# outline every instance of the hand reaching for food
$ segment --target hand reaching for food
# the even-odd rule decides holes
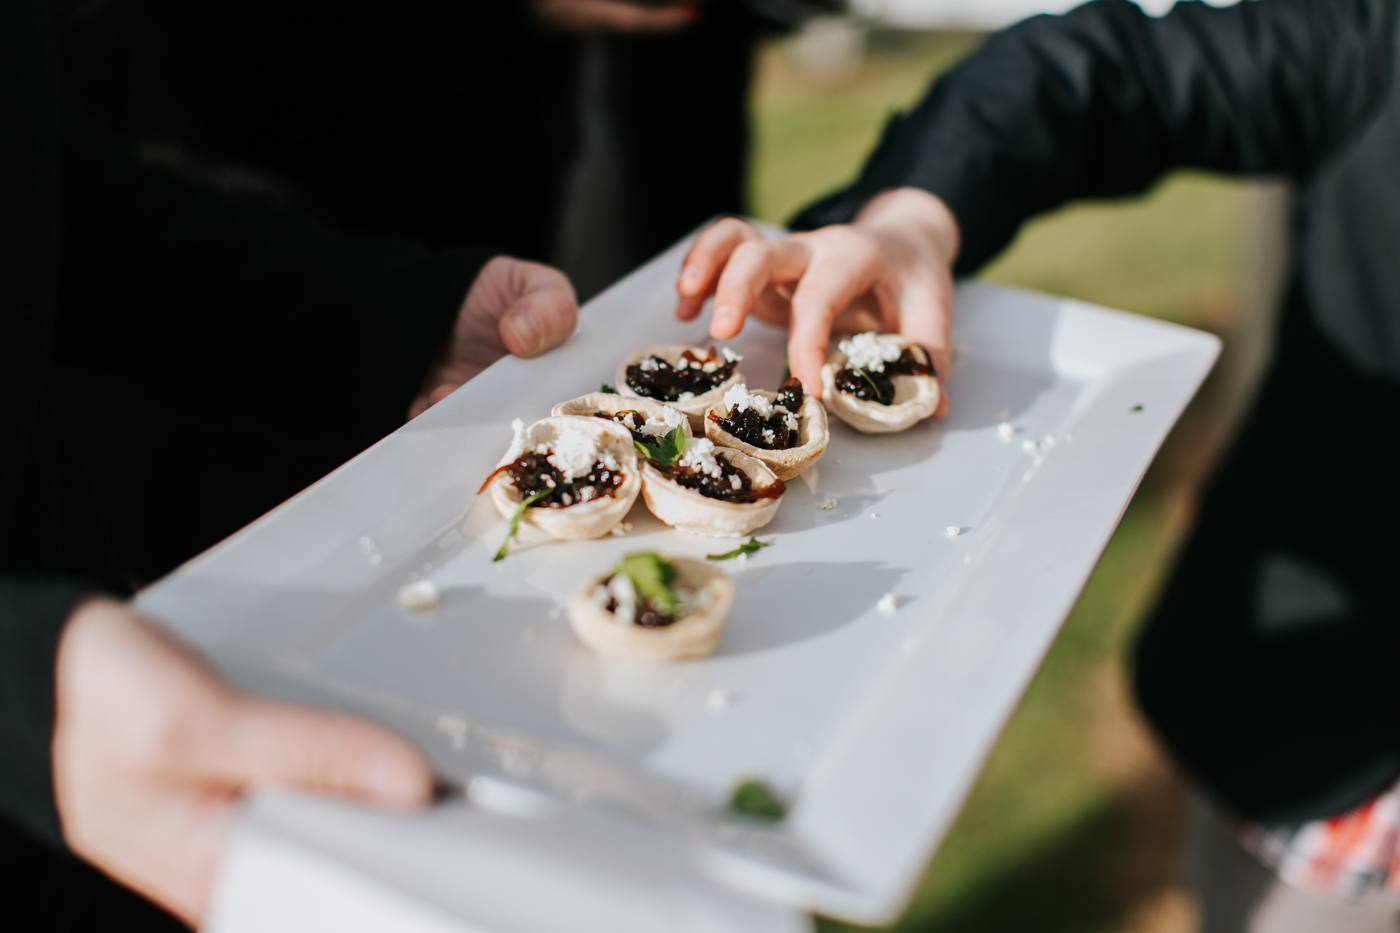
[[[832,332],[890,331],[926,349],[941,382],[951,368],[952,265],[960,243],[956,219],[940,199],[918,188],[899,188],[872,197],[853,222],[768,240],[748,222],[726,217],[702,232],[686,257],[677,286],[680,297],[676,315],[683,320],[695,319],[709,296],[716,298],[709,334],[723,341],[739,335],[750,313],[767,322],[789,327],[789,367],[809,395],[822,397],[822,370]],[[946,415],[948,404],[943,395],[935,416]]]

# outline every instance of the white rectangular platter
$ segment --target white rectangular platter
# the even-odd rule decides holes
[[[414,897],[441,905],[461,895],[450,853],[503,833],[528,852],[491,891],[524,890],[574,842],[597,857],[576,871],[618,875],[664,863],[672,876],[765,902],[871,923],[896,915],[1101,553],[1150,459],[1217,356],[1219,342],[1209,335],[1071,301],[998,287],[965,283],[957,294],[951,417],[893,436],[862,436],[833,419],[831,444],[817,467],[791,483],[775,519],[758,537],[772,544],[732,571],[738,596],[718,653],[703,661],[648,668],[600,660],[574,641],[562,609],[576,584],[634,550],[700,557],[740,542],[682,536],[655,521],[638,499],[627,536],[570,544],[531,539],[502,563],[491,562],[507,524],[476,491],[511,440],[510,420],[544,417],[555,403],[599,388],[625,353],[650,343],[708,344],[705,319],[683,325],[672,314],[682,242],[590,303],[569,343],[537,361],[508,358],[335,473],[139,595],[139,607],[177,631],[235,681],[262,692],[352,709],[391,725],[420,744],[447,781],[468,789],[469,800],[408,820],[345,812],[341,826],[366,819],[359,855],[348,835],[321,848],[386,878],[434,837],[441,883],[416,876]],[[761,777],[793,803],[789,818],[774,829],[736,822],[722,815],[730,788],[745,777]],[[783,368],[785,333],[754,323],[733,343],[751,387],[777,389]],[[394,605],[399,586],[427,576],[446,594],[440,609],[412,615]],[[577,925],[581,904],[560,895],[557,918]],[[892,592],[899,609],[884,615],[876,603]]]

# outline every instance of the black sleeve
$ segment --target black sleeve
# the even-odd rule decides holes
[[[944,199],[959,221],[964,241],[956,272],[972,273],[1005,247],[1025,219],[1076,198],[1111,197],[1141,192],[1175,166],[1305,177],[1362,128],[1379,103],[1391,79],[1395,2],[1388,0],[1256,0],[1225,8],[1180,1],[1166,17],[1152,18],[1128,0],[1097,0],[1062,16],[1037,16],[991,37],[981,49],[938,81],[912,113],[893,119],[855,185],[804,211],[793,224],[805,228],[849,220],[874,192],[902,186],[922,187]]]
[[[62,846],[51,776],[51,744],[55,713],[54,668],[59,638],[68,615],[90,590],[81,582],[71,578],[0,575],[0,811],[54,846]]]
[[[140,164],[125,148],[107,140],[81,118],[69,116],[64,131],[62,272],[59,285],[57,353],[93,364],[140,374],[181,392],[200,393],[202,404],[265,415],[281,411],[292,417],[396,426],[449,330],[463,299],[490,252],[470,249],[434,250],[409,241],[332,229],[295,212],[228,197],[157,166]]]
[[[199,393],[211,404],[287,412],[294,418],[333,420],[350,413],[359,424],[376,417],[397,424],[489,252],[468,250],[432,251],[409,243],[334,231],[291,213],[233,201],[138,162],[82,124],[62,118],[57,46],[47,5],[40,0],[0,2],[0,816],[61,845],[51,774],[55,654],[65,620],[84,595],[109,586],[96,523],[72,452],[61,442],[45,398],[53,358],[70,353],[157,378],[180,391]]]

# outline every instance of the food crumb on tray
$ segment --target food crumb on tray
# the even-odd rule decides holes
[[[833,510],[837,507],[838,503],[836,499],[831,497],[826,497],[819,504],[819,508],[826,511]]]
[[[405,610],[416,612],[432,610],[438,607],[441,601],[441,592],[438,586],[430,580],[420,580],[408,584],[400,588],[396,597],[396,601],[399,607]]]

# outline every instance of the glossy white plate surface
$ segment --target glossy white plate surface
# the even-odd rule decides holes
[[[267,804],[304,808],[329,842],[306,829],[301,843],[384,879],[431,835],[448,880],[418,883],[412,898],[440,906],[483,884],[451,869],[495,832],[530,853],[466,903],[482,904],[537,872],[575,870],[552,862],[570,839],[597,858],[576,870],[621,878],[643,864],[708,889],[869,923],[896,915],[1096,562],[1153,454],[1217,356],[1218,340],[1203,333],[1066,300],[981,284],[958,290],[951,417],[892,436],[861,436],[833,418],[831,444],[815,470],[791,482],[775,519],[758,537],[773,544],[731,571],[739,590],[727,631],[714,658],[657,668],[601,661],[575,642],[561,610],[576,583],[638,549],[692,557],[731,549],[739,540],[690,538],[661,526],[638,500],[629,535],[569,544],[532,539],[503,563],[491,563],[507,525],[476,490],[511,441],[510,420],[545,417],[554,403],[597,389],[627,352],[650,343],[708,343],[705,320],[681,325],[671,314],[682,243],[590,303],[568,345],[534,362],[508,358],[338,471],[141,594],[140,606],[204,652],[228,677],[259,691],[352,709],[391,725],[420,744],[447,780],[470,788],[471,800],[402,821],[317,802]],[[760,776],[794,803],[789,819],[776,830],[736,823],[721,814],[732,785]],[[752,387],[777,389],[783,367],[784,332],[752,324],[732,346]],[[446,594],[438,610],[413,614],[395,607],[397,588],[427,576]],[[593,909],[560,894],[557,921]],[[887,592],[899,599],[892,617],[875,608]]]

